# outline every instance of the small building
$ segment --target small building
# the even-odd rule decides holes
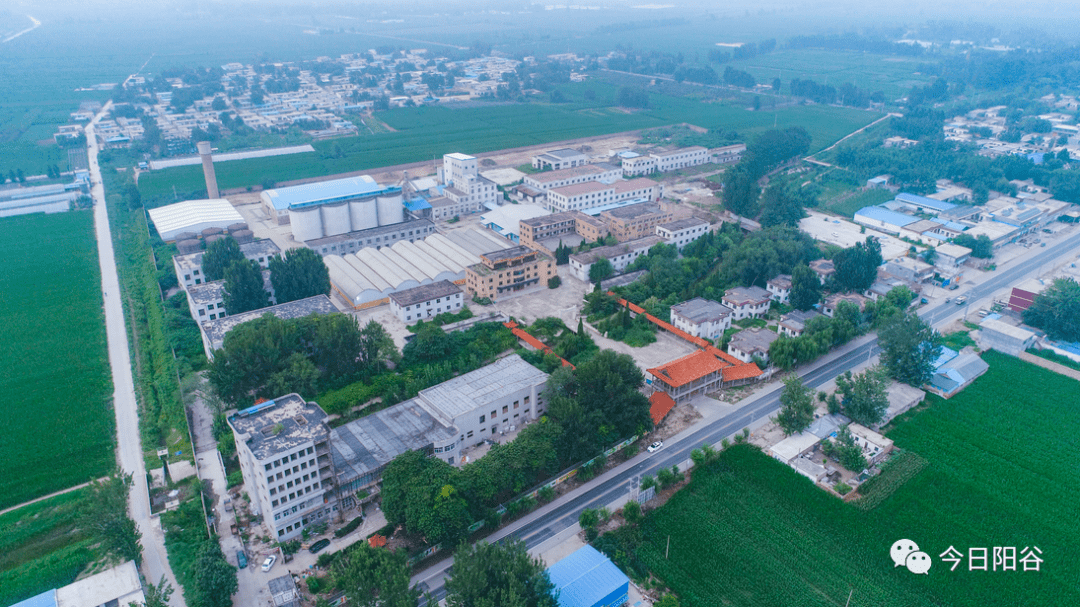
[[[481,263],[471,265],[466,268],[466,288],[471,297],[486,298],[495,301],[504,296],[539,285],[546,285],[547,281],[557,275],[556,265],[552,258],[528,247],[519,245],[511,248],[480,254]]]
[[[853,215],[853,219],[856,223],[894,235],[899,234],[903,228],[918,221],[918,218],[877,206],[863,207]]]
[[[915,283],[923,283],[933,278],[935,272],[933,266],[922,261],[907,257],[898,257],[887,262],[884,267],[885,271],[889,274],[904,281]]]
[[[820,259],[809,262],[809,268],[817,274],[822,284],[825,284],[826,281],[835,274],[835,264],[830,260],[824,259]]]
[[[668,395],[664,392],[660,391],[656,391],[649,397],[650,407],[650,413],[654,426],[658,426],[661,422],[675,406],[675,401]]]
[[[971,249],[961,246],[946,243],[937,246],[935,249],[934,265],[940,268],[954,271],[970,259],[971,253]]]
[[[924,388],[946,399],[954,395],[970,384],[989,369],[989,365],[970,349],[966,349],[962,352],[958,353],[947,348],[942,348],[942,355],[935,364],[935,371],[929,383]]]
[[[600,218],[606,221],[609,226],[609,230],[619,242],[638,239],[655,234],[655,227],[670,222],[673,216],[670,211],[664,211],[660,206],[649,203],[637,203],[605,211],[600,214]]]
[[[873,189],[891,189],[890,187],[891,175],[880,175],[867,180],[866,187]]]
[[[527,204],[508,204],[483,213],[480,217],[480,224],[516,244],[520,244],[520,223],[525,220],[548,215],[549,211],[540,206]]]
[[[657,159],[650,155],[634,155],[634,156],[622,158],[621,167],[623,176],[630,177],[645,175],[657,172]]]
[[[787,465],[792,465],[795,460],[801,456],[811,451],[822,439],[807,431],[805,431],[786,438],[769,448],[769,455]]]
[[[792,286],[792,279],[791,275],[778,275],[767,282],[766,288],[770,292],[772,299],[782,304],[788,303]]]
[[[146,600],[139,572],[134,561],[129,561],[58,588],[51,589],[12,605],[12,607],[126,607],[130,604],[145,604]]]
[[[1013,312],[1021,313],[1031,306],[1036,296],[1038,295],[1049,286],[1047,282],[1041,279],[1028,279],[1013,287],[1011,291],[1008,306]]]
[[[546,569],[547,573],[558,594],[558,607],[621,607],[628,602],[629,579],[610,559],[590,545],[586,545]]]
[[[861,448],[869,466],[877,464],[884,460],[888,453],[892,451],[894,446],[893,441],[874,431],[857,423],[852,423],[847,426],[856,445]]]
[[[294,580],[291,574],[269,580],[268,587],[272,600],[272,607],[300,607],[301,602],[301,598]]]
[[[734,145],[723,146],[710,150],[711,162],[715,164],[725,164],[738,162],[746,150],[746,144],[732,144]]]
[[[996,350],[1010,355],[1016,356],[1034,346],[1038,336],[1031,331],[1011,325],[995,318],[986,317],[980,324],[980,329],[978,335],[978,341],[982,347]]]
[[[653,386],[669,395],[678,403],[684,402],[696,395],[703,394],[719,389],[723,381],[722,370],[730,365],[703,350],[698,350],[693,353],[647,371],[652,377]]]
[[[912,212],[930,215],[936,215],[942,212],[949,211],[958,205],[944,201],[912,194],[908,193],[901,193],[896,195],[894,203],[899,207]]]
[[[709,230],[709,222],[691,217],[669,222],[655,227],[655,234],[664,239],[667,243],[677,248],[681,252],[685,246],[705,235]]]
[[[661,173],[705,164],[711,162],[711,156],[708,149],[700,146],[690,146],[681,148],[666,148],[662,147],[656,148],[650,152],[650,156],[656,159],[656,170]]]
[[[806,311],[796,310],[782,316],[778,326],[778,334],[793,338],[801,336],[806,329],[806,325],[810,319],[821,315],[817,312],[813,310]]]
[[[670,312],[671,324],[693,336],[716,340],[720,338],[726,329],[730,328],[733,311],[728,307],[714,301],[698,297],[671,307]]]
[[[559,170],[579,166],[588,163],[589,158],[587,154],[570,148],[560,148],[562,149],[551,150],[532,157],[532,168],[540,170]]]
[[[327,314],[339,312],[327,296],[319,295],[308,298],[276,305],[270,307],[234,315],[225,316],[199,323],[200,331],[204,346],[204,352],[209,360],[213,361],[213,352],[223,347],[224,338],[229,331],[239,325],[261,317],[266,314],[271,314],[281,319],[288,319],[304,317],[314,314]]]
[[[643,238],[622,243],[615,245],[595,248],[584,252],[571,255],[570,260],[571,271],[577,278],[585,282],[590,282],[589,273],[593,264],[601,259],[607,259],[611,264],[615,272],[620,272],[642,255],[647,254],[652,247],[662,242],[661,238],[653,236]]]
[[[832,318],[838,305],[842,302],[848,302],[857,306],[861,313],[864,309],[868,298],[861,295],[853,293],[845,293],[843,294],[834,294],[827,297],[822,305],[822,313],[827,317]]]
[[[749,287],[736,287],[726,290],[721,302],[733,311],[733,320],[739,320],[747,318],[757,318],[767,313],[772,299],[769,291],[756,286]]]
[[[888,407],[879,423],[875,426],[878,428],[882,427],[898,416],[909,410],[920,403],[925,397],[925,392],[921,389],[898,382],[892,381],[887,389]]]
[[[231,225],[245,222],[244,218],[239,214],[228,200],[221,199],[211,200],[189,200],[148,210],[147,212],[159,235],[166,242],[174,241],[178,235],[185,233],[199,233],[208,228],[220,228],[224,230]]]
[[[448,312],[453,313],[461,310],[463,303],[463,292],[458,286],[446,280],[432,283],[393,293],[389,295],[391,311],[401,320],[407,324],[412,324],[418,321],[431,318],[439,314]]]
[[[756,357],[768,363],[768,350],[771,343],[779,338],[778,334],[766,328],[754,327],[736,333],[728,343],[727,352],[743,362],[752,363]]]

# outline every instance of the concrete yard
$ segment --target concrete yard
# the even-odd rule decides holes
[[[875,236],[879,238],[882,245],[882,255],[885,261],[906,255],[911,245],[897,238],[876,230],[866,228],[865,233],[861,232],[862,226],[846,219],[825,214],[808,209],[808,217],[800,221],[799,229],[817,240],[846,248],[852,246],[858,242],[864,242],[867,236]]]

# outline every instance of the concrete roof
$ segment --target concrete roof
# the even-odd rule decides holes
[[[629,205],[603,212],[607,215],[622,220],[632,220],[643,216],[663,214],[665,213],[658,205],[648,202]]]
[[[188,297],[197,305],[214,302],[222,301],[225,291],[224,280],[220,280],[194,285],[187,288]]]
[[[754,304],[771,299],[771,294],[765,289],[755,286],[749,287],[734,287],[727,290],[722,298],[725,303],[730,302],[738,306],[749,304]]]
[[[657,182],[651,179],[645,178],[638,178],[624,181],[617,181],[612,184],[616,194],[638,189],[657,186]]]
[[[434,225],[429,219],[408,219],[404,222],[375,227],[357,231],[305,241],[304,244],[310,248],[315,249],[321,246],[381,236],[387,234],[397,233],[404,229],[423,230]]]
[[[485,225],[493,224],[501,228],[500,234],[519,234],[520,228],[520,221],[548,215],[549,211],[538,205],[520,204],[507,204],[485,213],[480,216],[480,222]]]
[[[546,382],[549,375],[524,361],[519,355],[513,354],[486,366],[420,392],[420,398],[443,416],[448,423],[458,416],[483,408],[508,393]]]
[[[791,436],[770,447],[770,453],[775,457],[786,463],[789,463],[805,451],[811,448],[822,439],[808,432],[803,432]]]
[[[1021,341],[1025,341],[1035,336],[1035,333],[1009,324],[996,319],[986,318],[980,323],[980,327],[990,330]]]
[[[707,226],[709,225],[707,221],[691,217],[677,220],[660,225],[659,227],[675,232],[694,227],[703,225]]]
[[[397,292],[390,295],[390,299],[400,306],[409,306],[439,298],[450,296],[462,293],[462,290],[456,285],[446,280],[441,281]]]
[[[309,442],[320,442],[328,437],[328,430],[323,424],[327,414],[315,403],[307,403],[299,394],[289,394],[239,411],[228,418],[229,423],[236,433],[238,442],[245,442],[257,459],[265,460]]]
[[[936,253],[947,256],[955,259],[970,255],[972,251],[971,249],[961,246],[947,243],[936,246]]]
[[[733,313],[732,309],[717,302],[698,297],[676,305],[671,307],[671,312],[687,320],[696,324],[719,320]]]
[[[582,253],[571,255],[571,259],[583,265],[589,265],[602,258],[609,259],[615,258],[632,252],[644,249],[650,249],[657,244],[665,242],[662,238],[655,236],[648,236],[642,238],[625,242],[610,246],[598,247]]]
[[[546,155],[561,159],[574,158],[580,156],[587,156],[582,152],[569,148],[559,148],[561,149],[550,150],[538,155],[538,156],[542,156]]]
[[[226,333],[236,326],[260,317],[268,313],[282,319],[298,318],[314,314],[326,314],[339,312],[327,296],[321,295],[312,297],[226,317],[204,322],[200,324],[202,330],[212,344],[222,343]]]
[[[615,166],[607,165],[586,164],[553,171],[542,172],[530,175],[527,179],[543,184],[581,176],[596,175],[604,172],[608,170],[615,170]]]
[[[746,329],[735,334],[731,339],[729,343],[729,348],[733,348],[749,354],[757,352],[767,353],[770,344],[774,341],[779,338],[779,335],[771,330],[755,327],[750,329]]]
[[[614,189],[613,185],[595,181],[589,181],[585,182],[572,184],[551,189],[550,192],[559,194],[568,197],[572,197],[580,195],[599,192]]]
[[[184,232],[198,232],[211,227],[225,228],[236,223],[245,223],[244,219],[227,200],[223,199],[185,201],[148,210],[148,214],[161,238],[166,241],[174,240],[177,235]]]

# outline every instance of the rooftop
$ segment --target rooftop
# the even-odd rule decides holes
[[[696,350],[695,352],[655,368],[647,369],[647,372],[668,385],[677,388],[719,371],[730,365],[703,350]]]
[[[304,244],[313,249],[323,246],[369,238],[378,237],[386,234],[397,233],[403,230],[419,230],[425,233],[426,229],[435,226],[429,219],[408,219],[404,222],[371,228],[307,241]]]
[[[615,170],[615,167],[607,164],[586,164],[553,171],[548,171],[534,174],[528,177],[530,180],[544,184],[553,182],[582,176],[595,175],[608,171]]]
[[[448,158],[455,160],[473,160],[477,157],[461,153],[455,153],[449,153],[445,155]]]
[[[226,333],[236,326],[267,314],[272,314],[278,318],[283,319],[299,318],[313,314],[327,314],[339,312],[327,296],[319,295],[308,298],[229,316],[201,323],[201,328],[211,343],[221,343]]]
[[[559,148],[561,149],[550,150],[542,153],[540,157],[545,155],[564,160],[586,155],[582,152],[569,148]]]
[[[703,220],[692,217],[677,220],[660,225],[659,227],[670,231],[675,232],[698,226],[709,226],[708,222]]]
[[[239,442],[245,442],[254,455],[260,461],[310,442],[320,442],[327,437],[327,428],[322,424],[327,415],[315,402],[308,403],[297,394],[289,394],[239,411],[228,418],[229,423],[236,433]]]
[[[706,148],[699,146],[687,146],[689,147],[675,148],[658,147],[653,149],[650,153],[652,156],[659,157],[669,156],[682,153],[701,151],[705,151]]]
[[[573,607],[597,605],[615,591],[629,584],[627,576],[603,554],[591,546],[586,545],[559,561],[547,569],[548,576],[559,594],[558,602],[561,607]]]
[[[481,254],[482,257],[493,263],[512,259],[529,255],[539,255],[536,251],[526,246],[520,245]]]
[[[295,607],[299,605],[299,594],[295,583],[291,574],[269,580],[268,586],[272,599],[273,607]]]
[[[947,243],[936,246],[936,253],[957,259],[971,254],[971,249],[961,246]]]
[[[487,406],[506,394],[546,382],[549,375],[524,361],[519,355],[513,354],[484,367],[457,377],[420,392],[419,398],[443,415],[448,423],[459,416]]]
[[[751,305],[766,301],[771,299],[771,294],[765,289],[755,286],[749,287],[736,287],[728,289],[723,296],[723,301],[726,303],[730,302],[736,306]]]
[[[770,344],[779,337],[777,333],[771,330],[755,327],[750,329],[746,329],[735,334],[731,339],[728,346],[749,354],[756,353],[767,353]]]
[[[251,259],[259,257],[271,257],[281,252],[280,249],[271,239],[261,239],[239,245],[241,252],[246,258]]]
[[[912,194],[908,193],[901,193],[896,195],[895,200],[910,204],[915,206],[922,207],[938,211],[947,211],[957,206],[951,203]]]
[[[717,302],[698,297],[676,305],[671,307],[671,312],[693,323],[698,324],[705,322],[711,322],[723,319],[732,313],[732,309]]]
[[[855,213],[856,217],[862,216],[869,219],[883,222],[887,224],[899,227],[904,227],[909,225],[918,221],[917,218],[897,212],[878,206],[864,207]]]
[[[667,393],[660,391],[656,391],[649,397],[650,407],[650,415],[653,421],[654,426],[659,424],[675,406],[675,402]]]
[[[805,311],[795,310],[781,317],[780,324],[799,331],[803,330],[807,322],[811,319],[822,314],[812,310]]]
[[[665,213],[660,207],[654,204],[646,202],[634,204],[610,210],[604,213],[610,216],[622,220],[631,220],[650,215],[661,215]]]
[[[188,297],[197,305],[222,301],[224,296],[225,291],[224,280],[214,281],[190,286],[187,290]]]
[[[226,199],[207,199],[185,201],[148,210],[148,214],[159,234],[164,239],[169,240],[177,234],[188,231],[193,231],[198,226],[212,223],[222,227],[236,223],[245,223],[244,219]]]
[[[792,289],[792,279],[791,275],[787,275],[781,274],[768,281],[768,285],[781,289]]]
[[[260,196],[269,201],[275,209],[280,210],[330,202],[372,196],[383,193],[401,192],[398,186],[382,186],[369,176],[363,176],[344,178],[276,189],[265,190]]]
[[[665,242],[662,238],[655,236],[649,236],[633,240],[614,245],[595,248],[585,252],[571,255],[571,259],[583,265],[589,265],[602,258],[607,259],[611,259],[636,251],[643,249],[650,249],[657,244]]]
[[[809,267],[817,273],[820,274],[830,274],[835,272],[835,264],[830,260],[820,259],[809,262]]]
[[[636,178],[636,179],[621,181],[617,181],[612,184],[616,194],[618,194],[633,190],[645,188],[654,187],[658,185],[656,181],[646,178]]]
[[[550,192],[559,194],[567,197],[571,197],[613,189],[615,185],[609,184],[605,184],[598,181],[589,181],[585,182],[572,184],[551,189]]]
[[[400,306],[410,306],[419,303],[429,301],[434,299],[462,293],[462,290],[456,285],[446,280],[440,281],[392,293],[389,295],[390,299]]]

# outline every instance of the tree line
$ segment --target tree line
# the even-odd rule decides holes
[[[760,211],[758,201],[761,191],[758,181],[774,168],[794,158],[805,154],[809,149],[811,137],[803,127],[789,127],[781,130],[774,129],[764,132],[747,145],[747,149],[739,163],[727,170],[724,176],[722,197],[725,208],[738,215],[751,218],[756,217]]]
[[[238,243],[229,235],[208,245],[203,257],[203,272],[207,281],[224,280],[224,302],[226,311],[232,315],[264,308],[270,305],[269,293],[265,290],[261,266],[256,262],[245,258]],[[269,260],[270,280],[277,303],[282,304],[318,295],[329,295],[331,289],[328,269],[320,256],[309,248],[298,248],[286,252],[284,256],[276,255]]]

